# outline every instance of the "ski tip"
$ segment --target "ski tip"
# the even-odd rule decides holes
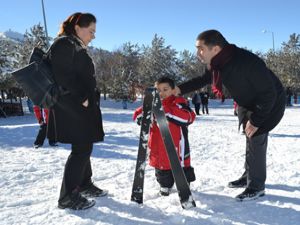
[[[192,198],[192,196],[190,196],[188,200],[185,201],[181,201],[181,205],[183,209],[189,209],[195,207],[196,207],[196,203],[195,202]]]
[[[139,204],[143,204],[143,199],[142,198],[138,198],[134,196],[131,196],[131,201],[135,202]]]

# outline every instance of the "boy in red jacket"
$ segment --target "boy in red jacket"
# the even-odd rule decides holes
[[[36,105],[34,105],[33,108],[36,119],[37,119],[40,126],[36,139],[34,143],[34,148],[38,148],[42,146],[43,146],[47,131],[48,115],[49,112],[48,109],[40,107]],[[53,140],[49,140],[49,145],[53,147],[58,146],[56,142]]]
[[[196,181],[193,167],[190,164],[190,151],[188,139],[188,125],[194,121],[196,116],[194,112],[189,108],[187,100],[182,97],[174,96],[175,84],[173,80],[167,77],[161,77],[155,84],[160,96],[166,117],[169,123],[169,127],[177,152],[181,164],[188,182]],[[174,181],[168,157],[160,131],[154,117],[154,120],[151,125],[150,130],[148,144],[150,151],[150,160],[149,164],[155,168],[155,175],[157,180],[160,185],[160,194],[164,196],[168,196],[173,185],[174,185]],[[142,107],[139,107],[135,112],[133,118],[139,125],[142,117]]]

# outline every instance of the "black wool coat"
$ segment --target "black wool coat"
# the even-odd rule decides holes
[[[246,50],[236,47],[233,56],[220,70],[222,82],[238,105],[243,108],[243,112],[240,116],[240,121],[250,120],[253,125],[259,128],[255,135],[257,135],[268,132],[278,124],[284,114],[285,106],[285,92],[280,81],[258,56]],[[210,71],[206,71],[202,76],[197,77],[178,86],[183,94],[196,90],[207,84],[211,84],[212,80],[212,75]]]
[[[65,36],[57,39],[51,47],[51,52],[49,56],[55,80],[63,89],[69,93],[60,97],[57,104],[52,108],[50,109],[47,135],[49,139],[52,139],[62,143],[81,144],[85,144],[103,141],[104,133],[102,123],[102,118],[98,100],[99,98],[99,93],[96,89],[96,82],[94,76],[95,71],[93,62],[86,49],[82,46],[80,41],[75,36]],[[84,107],[82,104],[87,98],[89,103],[88,107]]]

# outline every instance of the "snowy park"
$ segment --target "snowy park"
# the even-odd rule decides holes
[[[131,120],[134,109],[142,104],[141,98],[129,105],[127,109],[122,109],[122,103],[101,99],[101,107],[106,141],[95,144],[92,156],[93,176],[94,182],[101,188],[109,190],[108,196],[96,199],[96,205],[89,209],[81,211],[63,210],[57,208],[57,202],[65,163],[70,152],[70,145],[61,144],[57,147],[50,147],[46,140],[43,147],[36,149],[32,147],[39,127],[33,113],[26,112],[24,116],[0,118],[0,191],[0,225],[38,225],[42,224],[53,225],[102,225],[106,224],[127,225],[135,224],[158,225],[184,224],[189,225],[249,225],[300,225],[300,104],[286,108],[285,114],[279,125],[270,132],[268,143],[266,195],[256,200],[244,202],[238,202],[233,198],[244,190],[227,188],[227,183],[239,177],[244,172],[245,152],[245,137],[238,129],[238,119],[233,113],[233,103],[231,99],[227,99],[223,104],[218,100],[211,100],[209,104],[210,114],[197,116],[196,121],[189,126],[189,136],[191,148],[191,164],[195,169],[196,181],[191,184],[191,191],[197,207],[189,209],[182,209],[175,186],[169,197],[159,196],[159,186],[155,179],[154,169],[147,165],[145,175],[144,204],[140,205],[130,200],[137,155],[140,127]]]

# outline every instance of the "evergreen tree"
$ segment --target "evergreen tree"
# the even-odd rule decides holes
[[[0,85],[2,90],[17,90],[18,93],[23,93],[19,91],[21,87],[19,85],[12,76],[11,73],[12,71],[23,67],[28,64],[29,56],[33,48],[39,44],[45,51],[47,47],[46,42],[47,44],[45,34],[43,28],[39,25],[35,25],[30,29],[32,33],[26,32],[23,42],[19,42],[8,40],[1,41],[0,46],[1,53],[0,58],[1,63],[0,72]]]
[[[18,56],[17,51],[17,47],[18,43],[9,39],[0,39],[0,89],[2,90],[17,86],[17,85],[11,75],[12,71],[18,68],[18,64],[17,57]]]
[[[24,41],[19,46],[19,63],[20,67],[23,67],[27,65],[29,60],[29,57],[34,47],[38,46],[45,51],[46,51],[49,46],[47,46],[47,40],[45,32],[43,27],[39,24],[37,24],[30,28],[30,32],[26,31],[25,35],[24,36]]]
[[[270,51],[265,55],[265,60],[270,69],[274,71],[279,77],[283,83],[284,87],[290,87],[294,90],[300,90],[300,52],[300,35],[292,34],[288,42],[283,42],[281,50],[276,52]]]
[[[164,45],[165,41],[163,37],[159,37],[156,33],[153,39],[151,47],[145,47],[144,45],[139,69],[140,73],[139,82],[141,86],[145,87],[149,86],[153,86],[155,81],[162,76],[167,76],[177,81],[180,79],[178,75],[178,62],[176,56],[177,52],[169,46]]]
[[[108,51],[102,49],[94,48],[90,51],[90,52],[94,62],[95,66],[95,76],[98,90],[104,95],[104,99],[106,99],[108,88],[112,82],[111,75],[111,68],[112,54]]]
[[[128,42],[123,45],[119,51],[117,51],[113,54],[114,62],[111,70],[112,76],[112,82],[109,88],[110,97],[117,100],[132,101],[136,100],[136,90],[138,86],[138,72],[139,58],[140,52],[138,45],[134,45]]]
[[[182,51],[184,52],[180,52],[179,59],[179,64],[178,62],[179,68],[179,72],[181,76],[181,77],[180,81],[184,81],[200,75],[204,73],[206,66],[200,62],[195,54],[193,54],[187,50]]]
[[[299,33],[297,36],[294,32],[294,34],[290,35],[290,39],[286,44],[285,42],[281,45],[283,45],[283,60],[285,63],[284,69],[285,73],[289,75],[287,81],[286,85],[294,90],[300,90],[300,37]]]

